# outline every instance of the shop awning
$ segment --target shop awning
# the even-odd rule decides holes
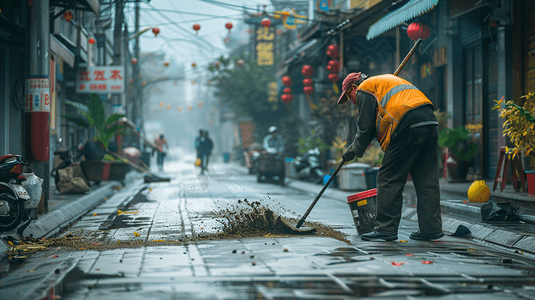
[[[435,7],[440,0],[411,0],[400,8],[387,14],[382,18],[372,25],[370,27],[366,36],[367,40],[370,40],[395,27],[406,21],[410,20],[427,12]]]

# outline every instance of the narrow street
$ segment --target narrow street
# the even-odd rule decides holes
[[[240,173],[240,169],[229,164],[217,164],[209,175],[197,176],[190,159],[177,162],[169,162],[161,175],[173,178],[171,183],[143,184],[141,179],[134,181],[84,217],[62,236],[74,235],[85,239],[72,239],[72,248],[66,244],[30,254],[19,266],[5,259],[1,262],[2,272],[0,291],[6,299],[40,299],[46,286],[62,280],[54,293],[64,299],[351,299],[371,297],[394,299],[531,299],[535,296],[534,256],[467,239],[447,237],[435,242],[419,242],[407,238],[417,227],[415,222],[403,220],[398,240],[393,242],[363,242],[357,235],[346,199],[322,198],[309,216],[309,221],[322,223],[346,235],[348,243],[329,230],[320,230],[325,234],[295,235],[266,232],[251,233],[250,228],[243,228],[243,234],[221,234],[225,219],[223,211],[241,212],[244,217],[254,207],[269,208],[279,215],[298,219],[306,210],[316,195],[272,184],[258,184],[255,176]]]

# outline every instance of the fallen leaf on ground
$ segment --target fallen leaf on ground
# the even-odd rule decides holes
[[[403,262],[398,262],[400,263],[396,262],[392,262],[392,264],[391,262],[392,266],[400,266],[404,264]]]
[[[97,213],[93,213],[93,216],[97,216]]]
[[[400,242],[405,243],[409,242],[407,241],[409,240],[400,240]]]
[[[412,254],[406,254],[406,256],[410,256],[409,257],[414,255]]]
[[[134,232],[134,234],[136,237],[140,237],[140,234],[136,232]]]
[[[37,272],[34,270],[30,270],[26,271],[32,273],[33,272]]]
[[[422,261],[422,264],[431,264],[434,262],[430,261]]]
[[[160,240],[154,240],[150,242],[164,242],[167,240],[162,239]]]
[[[53,255],[53,258],[55,258],[59,257],[59,255]]]

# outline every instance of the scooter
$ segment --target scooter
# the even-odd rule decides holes
[[[19,235],[28,226],[31,220],[26,212],[25,203],[30,200],[30,196],[21,183],[27,179],[22,176],[23,168],[26,165],[21,155],[6,155],[0,156],[0,232],[4,232],[12,230],[19,226],[25,217],[28,217],[28,221],[19,228]]]
[[[298,179],[310,182],[316,183],[320,183],[323,179],[324,175],[320,167],[320,163],[318,157],[320,153],[318,148],[308,150],[303,156],[298,157],[294,160],[294,164]]]

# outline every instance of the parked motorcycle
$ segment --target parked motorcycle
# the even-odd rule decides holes
[[[316,183],[321,183],[323,179],[324,175],[322,171],[320,166],[319,157],[320,153],[318,148],[308,150],[305,154],[304,154],[295,158],[294,163],[295,169],[297,173],[297,178],[304,181]]]
[[[20,174],[22,174],[25,163],[23,159],[20,155],[13,155],[10,154],[6,155],[0,156],[0,232],[5,232],[15,229],[26,217],[29,219],[19,230],[19,235],[24,230],[31,220],[26,212],[25,203],[30,200],[30,196],[21,183],[27,179]]]

